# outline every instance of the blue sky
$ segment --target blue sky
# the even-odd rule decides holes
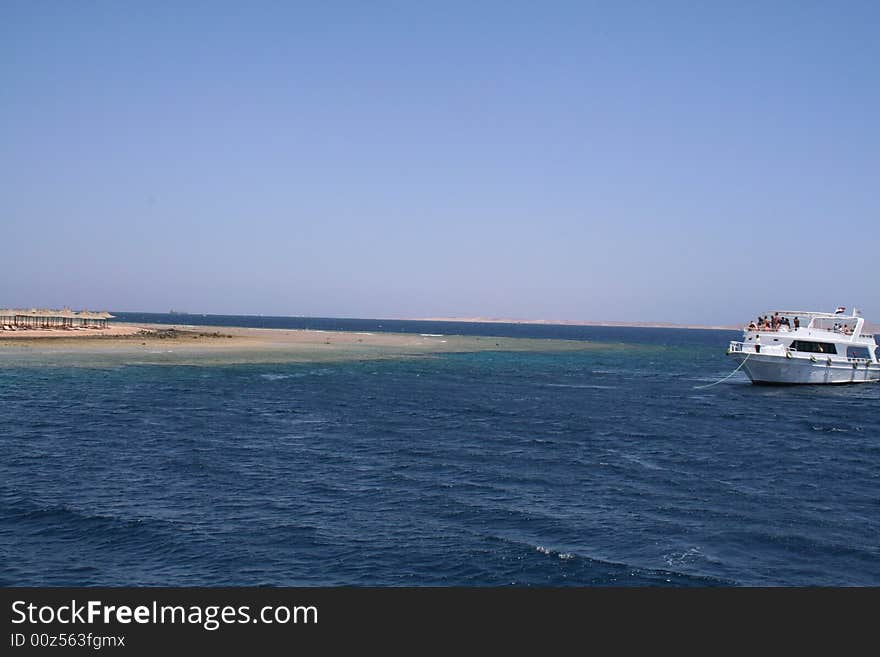
[[[777,306],[825,309],[859,304],[868,318],[880,319],[877,222],[880,181],[880,4],[869,2],[594,2],[6,2],[0,4],[0,305],[57,305],[125,310],[381,317],[459,316],[732,323]]]

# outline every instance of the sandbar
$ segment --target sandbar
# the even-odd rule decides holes
[[[106,329],[77,331],[41,330],[6,332],[0,333],[0,365],[45,364],[55,365],[182,364],[218,364],[292,362],[319,362],[436,356],[442,354],[490,351],[511,352],[583,351],[599,348],[619,348],[625,345],[581,341],[475,336],[370,332],[333,331],[206,326],[114,323]]]

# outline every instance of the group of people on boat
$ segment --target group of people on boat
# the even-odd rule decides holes
[[[749,323],[747,330],[752,331],[787,331],[792,330],[792,325],[795,331],[800,327],[800,321],[798,317],[794,317],[792,322],[786,317],[780,316],[778,312],[771,316],[761,316]]]
[[[746,330],[751,331],[761,331],[765,332],[786,331],[796,330],[801,327],[799,317],[794,317],[791,321],[786,317],[780,316],[778,312],[771,316],[760,316],[755,320],[751,320]],[[853,328],[847,324],[843,323],[836,323],[833,327],[827,330],[846,335],[853,335]]]

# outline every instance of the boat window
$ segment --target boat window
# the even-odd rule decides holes
[[[837,354],[836,346],[832,343],[825,343],[801,340],[793,341],[790,348],[795,351],[813,353]]]
[[[870,350],[866,347],[851,346],[847,348],[847,357],[850,358],[866,359],[870,359]]]

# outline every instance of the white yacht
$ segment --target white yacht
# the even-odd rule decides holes
[[[835,313],[795,311],[777,311],[750,323],[744,332],[742,341],[732,341],[726,353],[738,362],[754,384],[824,384],[877,382],[880,378],[880,353],[873,335],[863,333],[864,321],[859,311],[854,309],[851,315],[845,315],[845,308],[840,307]]]

